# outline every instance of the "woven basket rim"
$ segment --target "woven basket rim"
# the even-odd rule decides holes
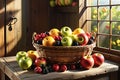
[[[45,48],[50,49],[70,49],[81,48],[85,48],[86,47],[87,48],[92,47],[93,49],[96,45],[96,42],[93,42],[93,43],[89,45],[79,46],[46,46],[40,45],[36,43],[32,42],[34,43],[32,43],[35,48],[38,47],[36,48],[40,48],[47,49]]]

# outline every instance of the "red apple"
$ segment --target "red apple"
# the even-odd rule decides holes
[[[46,65],[46,59],[42,57],[38,58],[37,58],[34,63],[35,63],[35,67],[36,66]]]
[[[88,56],[83,56],[80,61],[81,66],[86,69],[89,69],[93,67],[94,65],[94,60],[92,56],[90,55],[86,55]]]
[[[86,45],[88,43],[89,39],[87,35],[85,34],[87,33],[81,33],[77,35],[77,40],[80,45]]]
[[[39,66],[38,66],[34,68],[34,72],[39,73],[40,73],[42,72],[42,68]]]
[[[59,71],[59,65],[57,64],[53,64],[52,68],[54,72],[55,71]]]
[[[103,64],[104,62],[104,58],[103,54],[99,53],[96,53],[92,54],[92,56],[94,60],[94,65],[98,67],[99,66]]]
[[[67,66],[65,65],[61,65],[60,67],[60,71],[63,72],[67,70]]]

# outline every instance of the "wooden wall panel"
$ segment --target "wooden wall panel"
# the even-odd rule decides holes
[[[5,50],[4,43],[4,8],[5,10],[4,5],[4,1],[2,0],[0,0],[0,57],[3,56],[4,56],[4,48]]]
[[[27,28],[27,34],[28,32],[27,37],[28,41],[27,39],[27,45],[30,45],[26,47],[29,49],[35,49],[32,45],[32,36],[33,32],[38,32],[36,33],[44,32],[48,30],[49,30],[49,25],[48,27],[49,21],[49,16],[48,18],[49,14],[48,10],[49,12],[48,8],[49,10],[48,4],[49,6],[49,0],[29,0],[29,4],[30,2],[29,7],[29,24],[28,22],[29,26]]]

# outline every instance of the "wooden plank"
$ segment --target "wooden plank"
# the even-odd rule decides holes
[[[4,9],[5,11],[4,4],[4,0],[0,0],[0,57],[4,56],[4,48],[5,50],[4,41]]]
[[[97,68],[93,68],[89,70],[72,71],[69,70],[64,72],[54,72],[46,74],[38,74],[33,72],[35,71],[29,70],[22,70],[18,65],[16,61],[15,56],[13,57],[9,57],[3,58],[1,59],[0,57],[0,64],[4,67],[4,71],[11,79],[16,80],[21,80],[19,79],[24,80],[40,80],[38,79],[45,80],[56,80],[63,79],[61,80],[74,79],[79,79],[88,77],[93,76],[104,74],[110,73],[111,72],[118,71],[119,67],[114,63],[107,61],[102,65],[101,66]]]

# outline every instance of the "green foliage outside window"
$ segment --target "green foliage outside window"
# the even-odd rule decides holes
[[[111,34],[110,33],[110,27],[112,30],[112,34],[119,35],[120,35],[120,6],[113,6],[111,10],[111,13],[110,12],[110,8],[108,7],[100,7],[97,9],[96,7],[92,7],[91,10],[91,18],[92,20],[96,20],[96,21],[92,21],[91,26],[91,31],[93,32],[97,32],[98,28],[97,29],[98,24],[97,26],[97,19],[100,20],[99,25],[99,33]],[[112,36],[112,42],[111,40],[112,49],[120,50],[120,36]],[[109,36],[100,36],[99,41],[100,42],[99,45],[100,47],[104,47],[109,48],[109,46],[108,46],[110,41]],[[110,22],[109,20],[113,21],[111,23],[111,28],[110,26]],[[110,15],[110,13],[111,14],[111,18]],[[104,21],[105,20],[107,21]]]

